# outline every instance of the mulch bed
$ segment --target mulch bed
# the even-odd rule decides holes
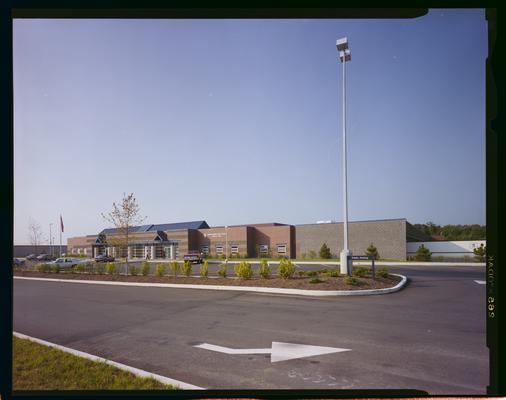
[[[69,273],[65,272],[55,273],[47,273],[32,271],[14,271],[15,276],[64,279],[128,282],[159,283],[182,284],[207,285],[248,286],[316,290],[360,290],[386,288],[394,286],[402,279],[400,277],[390,275],[386,278],[377,277],[375,281],[371,277],[358,278],[359,284],[355,286],[346,284],[343,277],[332,277],[320,276],[321,283],[312,283],[308,282],[315,277],[294,277],[290,279],[282,279],[277,277],[273,277],[268,279],[255,278],[244,280],[233,277],[226,278],[216,277],[203,278],[199,277],[171,276],[156,277],[151,275],[143,276],[106,275],[79,273]]]

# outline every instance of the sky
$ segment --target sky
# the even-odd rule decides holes
[[[342,65],[337,56],[336,39],[347,36],[353,59],[346,66],[348,189],[349,220],[405,218],[411,223],[464,224],[485,224],[485,62],[487,54],[487,25],[483,9],[434,9],[423,17],[412,19],[325,19],[245,20],[15,19],[13,24],[14,100],[14,244],[29,244],[28,226],[31,220],[40,224],[47,244],[50,224],[57,244],[60,213],[65,225],[63,238],[97,233],[110,225],[102,218],[124,194],[134,192],[147,224],[205,220],[212,226],[268,222],[302,224],[325,220],[342,221]]]

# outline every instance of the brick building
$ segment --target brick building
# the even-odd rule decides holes
[[[407,242],[430,240],[426,235],[415,228],[405,219],[385,219],[387,220],[353,221],[348,223],[349,246],[352,254],[359,255],[365,254],[366,249],[372,242],[378,250],[380,257],[384,259],[406,260],[406,254]],[[311,251],[318,253],[321,246],[325,242],[330,249],[332,256],[338,258],[343,246],[343,223],[323,223],[296,225],[296,253],[298,258],[304,254],[308,256]]]
[[[274,223],[213,227],[209,227],[205,221],[194,221],[189,222],[170,224],[148,225],[132,227],[129,233],[129,244],[127,249],[124,243],[124,233],[113,228],[105,229],[96,235],[68,238],[68,253],[86,254],[93,258],[100,254],[107,254],[117,257],[126,257],[133,259],[179,259],[189,251],[197,251],[215,256],[226,254],[231,257],[281,257],[295,258],[295,227],[290,225]]]
[[[271,223],[210,227],[204,220],[190,222],[139,226],[132,228],[129,234],[130,239],[128,249],[122,243],[123,234],[116,229],[105,229],[96,235],[68,238],[68,253],[86,254],[91,257],[105,253],[117,257],[127,256],[131,259],[181,259],[183,255],[189,251],[197,251],[214,256],[226,254],[230,257],[268,257],[307,258],[313,250],[317,255],[322,244],[326,243],[335,257],[341,252],[343,240],[343,223],[322,223],[298,225]],[[406,260],[406,242],[430,240],[426,235],[416,229],[404,219],[390,219],[392,220],[358,221],[349,223],[349,238],[350,248],[353,254],[363,254],[371,242],[378,248],[381,258]]]

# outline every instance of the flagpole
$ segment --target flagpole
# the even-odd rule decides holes
[[[63,226],[62,217],[60,213],[60,243],[59,256],[62,257],[62,236]]]

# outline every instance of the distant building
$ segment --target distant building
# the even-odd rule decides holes
[[[117,229],[109,228],[93,235],[68,238],[68,253],[83,254],[92,257],[105,253],[117,257],[127,257],[131,259],[181,259],[183,255],[189,251],[197,251],[214,256],[228,254],[229,258],[240,257],[277,257],[295,258],[308,257],[313,250],[317,255],[322,244],[326,243],[334,257],[338,257],[343,245],[343,224],[332,221],[319,221],[314,224],[293,225],[278,223],[265,223],[228,226],[226,230],[224,226],[210,227],[204,220],[187,222],[144,225],[131,228],[129,248],[115,245],[122,236]],[[431,238],[415,228],[404,219],[389,219],[387,220],[361,221],[349,221],[349,242],[352,253],[358,255],[364,254],[367,247],[372,243],[378,248],[381,258],[406,260],[407,242],[430,241]]]
[[[204,221],[189,222],[153,225],[145,225],[133,228],[128,249],[122,249],[118,246],[111,245],[122,235],[114,228],[105,229],[98,234],[72,238],[68,239],[69,252],[89,255],[93,257],[106,253],[116,257],[127,257],[131,259],[179,259],[189,251],[197,251],[215,256],[226,254],[230,257],[280,257],[295,258],[295,226],[277,223],[271,223],[244,225],[237,225],[225,227],[211,227]]]

